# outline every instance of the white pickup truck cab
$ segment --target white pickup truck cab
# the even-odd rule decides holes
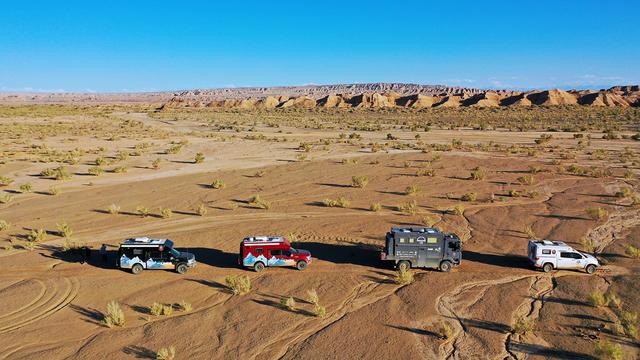
[[[593,274],[600,265],[598,261],[594,256],[575,250],[563,242],[559,241],[537,240],[530,240],[528,244],[528,257],[534,267],[541,268],[544,272],[548,272],[554,269],[580,269],[585,271],[589,274]]]

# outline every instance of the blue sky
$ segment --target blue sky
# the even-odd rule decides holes
[[[487,88],[599,87],[640,82],[640,26],[637,20],[640,9],[639,1],[540,0],[533,2],[507,1],[300,1],[175,1],[15,1],[3,3],[0,13],[0,91],[147,91],[226,87],[377,82],[406,82],[426,84],[443,84]]]

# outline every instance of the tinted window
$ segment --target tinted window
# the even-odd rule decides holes
[[[159,251],[155,250],[151,250],[153,251],[149,251],[149,256],[151,259],[158,260],[163,259],[163,253]]]
[[[141,256],[143,253],[143,249],[139,248],[135,248],[131,250],[133,251],[131,252],[133,256]]]
[[[256,254],[261,254],[263,253],[263,249],[261,248],[256,248],[255,251]]]
[[[573,253],[567,252],[561,252],[560,255],[561,258],[574,258]]]
[[[283,250],[282,253],[283,256],[291,256],[291,251],[287,250]]]
[[[542,254],[548,255],[551,254],[551,250],[547,249],[543,249],[542,252]]]
[[[282,255],[282,250],[271,250],[271,252],[270,252],[272,256],[278,256]]]

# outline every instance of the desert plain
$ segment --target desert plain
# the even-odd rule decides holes
[[[428,100],[415,96],[425,106],[395,105],[403,95],[388,97],[381,106],[352,106],[351,97],[329,108],[293,100],[274,96],[274,108],[240,101],[193,104],[193,95],[143,96],[134,101],[93,97],[3,97],[0,112],[0,359],[117,359],[156,358],[161,348],[173,348],[176,359],[595,359],[620,350],[628,360],[640,355],[637,328],[640,249],[640,110],[629,100],[624,107],[612,100],[591,106],[562,93],[560,103],[526,104],[506,106],[503,99],[516,96],[526,100],[529,95],[460,93],[459,106],[444,106],[451,94]],[[393,226],[416,227],[433,226],[459,235],[463,241],[463,262],[450,273],[413,268],[413,282],[396,281],[396,269],[379,258],[386,232]],[[119,242],[134,236],[168,238],[197,257],[198,265],[182,276],[174,271],[144,271],[140,276],[113,267]],[[281,235],[312,254],[313,261],[307,269],[270,268],[260,274],[237,266],[239,242],[248,235]],[[531,268],[526,257],[528,239],[558,240],[597,256],[602,265],[593,276],[581,271],[558,270],[547,273]],[[126,319],[122,326],[107,326],[104,322],[110,300],[118,303]],[[249,277],[250,292],[236,295],[225,280],[230,276]],[[92,257],[84,264],[76,248],[90,246]],[[109,260],[103,263],[96,250],[107,243]],[[155,303],[172,309],[160,315],[152,308]],[[282,306],[282,299],[294,299],[294,306]],[[485,106],[470,106],[485,98]],[[317,313],[316,301],[325,311]]]

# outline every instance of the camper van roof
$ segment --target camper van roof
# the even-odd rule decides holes
[[[564,242],[560,241],[540,240],[532,240],[532,242],[533,242],[540,245],[551,246],[566,246],[568,245]]]
[[[392,233],[425,233],[432,234],[439,233],[439,229],[435,228],[400,228],[392,227],[391,230]]]
[[[170,240],[166,239],[154,239],[147,237],[138,237],[134,238],[130,238],[126,240],[120,245],[126,247],[133,247],[148,246],[153,247],[166,244],[167,246],[172,247],[174,243]]]
[[[243,243],[248,244],[254,244],[275,243],[282,243],[286,241],[284,237],[276,236],[253,236],[251,237],[247,237],[243,239]]]

